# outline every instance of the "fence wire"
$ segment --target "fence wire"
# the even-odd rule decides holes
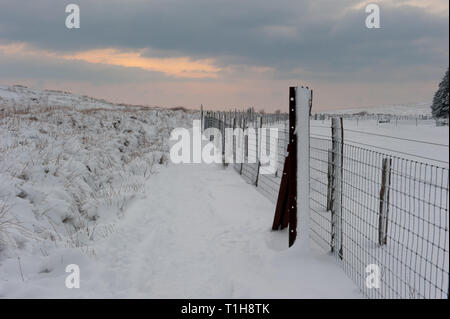
[[[335,255],[342,264],[345,270],[368,298],[448,298],[449,272],[448,207],[449,174],[448,169],[389,155],[352,145],[344,144],[342,150],[333,155],[344,160],[334,162],[334,169],[343,171],[335,184],[341,183],[341,190],[335,197],[342,196],[341,204],[340,229],[333,230],[333,209],[329,208],[330,192],[330,168],[329,153],[333,153],[331,140],[316,138],[311,138],[310,182],[312,238],[322,247],[331,249],[331,240],[333,233],[341,232],[340,250],[334,249]],[[368,277],[367,266],[373,264],[380,268],[380,288],[369,288],[366,281]],[[390,170],[385,174],[390,176],[390,185],[386,184],[386,196],[381,200],[383,165],[383,159],[391,160]],[[387,229],[385,236],[380,242],[380,227]],[[386,213],[386,219],[380,226],[380,214]]]
[[[287,155],[288,133],[288,129],[286,128],[287,114],[267,114],[258,116],[250,114],[241,115],[236,117],[232,114],[207,112],[204,121],[204,129],[211,128],[216,128],[220,130],[224,136],[225,145],[224,151],[233,153],[233,160],[238,157],[237,153],[241,148],[243,151],[243,161],[237,164],[235,160],[230,164],[243,178],[246,182],[255,186],[264,195],[272,201],[276,202],[278,195],[285,158]],[[260,164],[261,153],[265,151],[267,155],[268,152],[276,152],[276,163],[270,166],[274,169],[274,174],[268,174],[263,172],[262,167],[267,167],[269,164]],[[228,136],[222,132],[225,128],[254,129],[257,137],[251,139],[248,135],[242,136],[237,135],[233,136]],[[275,139],[269,128],[277,126],[277,136]],[[252,153],[256,155],[256,161],[248,161]],[[261,147],[264,140],[265,148]]]
[[[310,137],[310,237],[326,251],[331,252],[367,298],[449,298],[449,169],[376,151],[368,148],[342,143],[340,148],[335,146],[330,138]],[[246,148],[244,163],[233,163],[233,167],[247,182],[256,186],[258,190],[273,202],[277,200],[284,162],[287,155],[288,131],[284,125],[286,120],[278,118],[263,120],[263,126],[278,127],[278,138],[274,140],[269,139],[269,130],[261,130],[254,141],[245,137],[232,137],[225,141],[235,157],[238,144]],[[276,147],[277,156],[275,174],[258,174],[260,168],[258,163],[247,163],[248,153],[254,151],[260,155],[262,141],[272,150]],[[205,128],[212,127],[221,129],[228,127],[257,128],[260,123],[257,118],[234,119],[208,114],[205,118]],[[379,287],[366,281],[379,269]]]

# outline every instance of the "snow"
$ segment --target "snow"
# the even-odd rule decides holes
[[[0,111],[3,107],[12,108],[19,110],[27,110],[31,108],[50,106],[56,106],[60,108],[75,108],[78,110],[98,108],[107,109],[123,109],[128,105],[110,103],[104,100],[74,94],[67,92],[52,90],[36,90],[20,85],[15,85],[13,86],[0,86]]]
[[[449,146],[449,133],[448,126],[437,127],[435,122],[431,120],[421,120],[417,121],[405,120],[401,120],[397,121],[393,120],[389,123],[379,123],[375,120],[366,120],[344,119],[344,140],[346,144],[351,144],[365,148],[377,150],[379,152],[398,156],[443,167],[448,167],[449,157],[448,144]],[[331,121],[311,120],[311,136],[323,138],[331,138]],[[392,137],[391,138],[378,135],[384,135]],[[412,141],[401,140],[408,139]],[[374,135],[369,133],[379,134]]]
[[[330,256],[314,250],[308,256],[296,249],[287,249],[287,232],[270,232],[275,205],[241,179],[231,168],[225,169],[218,165],[196,164],[181,164],[162,168],[146,183],[146,197],[134,201],[127,210],[126,215],[110,236],[95,243],[90,249],[90,257],[78,250],[64,250],[50,257],[21,256],[21,262],[26,282],[21,281],[17,260],[11,259],[3,262],[0,295],[4,297],[45,297],[68,298],[72,297],[141,298],[361,298],[358,290]],[[67,289],[64,285],[65,275],[64,269],[69,262],[80,265],[81,289]],[[46,268],[50,272],[42,272]]]
[[[161,298],[166,297],[203,298],[361,298],[359,291],[330,256],[314,249],[307,253],[287,248],[287,232],[270,232],[275,206],[232,170],[217,165],[193,164],[174,165],[168,162],[170,132],[176,127],[190,127],[199,113],[126,105],[118,105],[65,92],[32,90],[21,86],[0,87],[0,298]],[[69,289],[65,287],[66,267],[69,263],[80,266],[81,288]]]
[[[448,126],[436,126],[435,121],[419,118],[395,118],[387,123],[380,123],[375,119],[350,116],[343,119],[345,145],[352,145],[366,150],[352,151],[351,147],[346,148],[344,164],[344,193],[343,197],[344,213],[344,268],[364,290],[364,272],[369,260],[382,265],[386,278],[398,278],[396,285],[392,285],[392,280],[382,281],[381,290],[365,290],[365,296],[389,298],[445,298],[448,284],[448,187],[449,135]],[[331,221],[330,213],[326,210],[328,157],[327,151],[331,146],[331,120],[310,120],[312,140],[311,173],[311,226],[312,239],[320,243],[325,250],[329,250],[329,244]],[[391,155],[393,159],[388,234],[388,245],[378,248],[378,215],[382,160],[384,155],[377,156],[375,152]],[[286,123],[270,125],[286,131]],[[415,257],[422,260],[409,267]],[[416,244],[411,244],[411,236],[418,238]],[[303,161],[299,161],[299,170],[308,166],[302,165]],[[360,264],[358,260],[365,260],[365,264]],[[428,164],[427,168],[417,162]],[[423,253],[434,250],[433,254]],[[411,162],[401,161],[408,158]],[[350,256],[359,256],[356,260]],[[339,239],[339,231],[335,238]],[[432,264],[434,269],[430,270]]]
[[[309,246],[310,228],[309,202],[310,198],[310,170],[309,165],[302,165],[302,163],[309,163],[310,157],[310,123],[309,119],[311,95],[312,93],[309,89],[301,87],[296,89],[296,103],[297,107],[296,112],[296,130],[295,134],[297,135],[297,166],[298,170],[297,175],[297,199],[298,230],[299,232],[298,245],[302,245],[307,252]]]
[[[386,298],[445,298],[448,285],[448,226],[448,188],[449,134],[448,127],[436,126],[435,121],[423,120],[402,120],[383,123],[373,120],[344,118],[344,144],[359,147],[356,151],[349,146],[344,152],[343,175],[344,183],[343,194],[343,219],[347,226],[343,245],[352,255],[364,260],[371,260],[385,267],[384,273],[386,278],[397,278],[398,282],[392,287],[392,279],[382,282],[379,296]],[[314,145],[312,189],[316,190],[310,205],[320,226],[315,229],[322,241],[329,236],[329,214],[326,210],[326,188],[321,185],[327,185],[327,147],[331,147],[330,137],[331,133],[330,121],[311,120],[311,141]],[[378,218],[380,182],[383,154],[392,155],[388,227],[388,245],[377,247],[378,237]],[[349,258],[346,265],[350,275],[364,271],[360,264]],[[409,239],[413,236],[418,239],[413,245]],[[373,290],[366,293],[377,296],[378,291]],[[413,258],[420,258],[419,262],[413,263]],[[428,254],[433,248],[435,253]],[[324,245],[329,246],[325,239]]]
[[[421,102],[419,103],[396,104],[394,105],[381,105],[369,107],[365,107],[345,108],[320,112],[318,113],[331,114],[353,114],[361,112],[366,112],[370,114],[387,114],[399,116],[422,116],[431,115],[431,102]]]

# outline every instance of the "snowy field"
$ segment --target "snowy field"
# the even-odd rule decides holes
[[[364,267],[370,263],[381,265],[383,269],[383,278],[380,291],[366,289],[367,296],[387,298],[447,298],[449,263],[448,175],[449,143],[448,126],[438,128],[433,120],[405,120],[388,123],[379,123],[375,120],[344,119],[344,136],[342,209],[344,269],[364,288]],[[328,250],[330,245],[331,221],[330,212],[326,209],[327,187],[328,151],[331,147],[331,137],[330,121],[311,121],[311,145],[312,149],[311,170],[312,195],[311,206],[315,237]],[[379,214],[382,159],[392,155],[392,167],[388,206],[389,212],[387,226],[387,245],[379,246]]]
[[[357,288],[328,255],[314,250],[306,254],[295,249],[287,250],[287,232],[270,232],[275,205],[250,186],[233,171],[217,165],[171,165],[168,160],[169,134],[174,127],[189,127],[199,113],[115,104],[62,92],[30,90],[24,87],[0,87],[0,298],[92,298],[161,298],[166,297],[238,298],[266,297],[279,298],[361,298]],[[66,267],[69,263],[80,266],[80,289],[66,289]]]
[[[434,120],[401,120],[397,121],[393,120],[389,123],[379,123],[375,120],[366,120],[344,119],[344,143],[354,145],[369,149],[377,150],[383,153],[399,156],[409,159],[444,167],[448,167],[449,159],[449,133],[448,126],[443,126],[437,127]],[[311,136],[322,138],[331,138],[331,121],[311,120]]]
[[[423,102],[419,103],[402,104],[394,105],[385,105],[369,107],[359,108],[343,108],[343,109],[324,112],[330,114],[353,114],[361,112],[376,114],[385,114],[401,116],[414,116],[431,115],[430,102]]]
[[[366,296],[378,298],[446,298],[447,294],[449,265],[448,210],[448,185],[449,135],[448,126],[436,126],[436,121],[420,118],[426,112],[414,113],[406,107],[392,114],[407,115],[411,118],[393,118],[387,123],[380,123],[375,119],[364,119],[360,117],[344,118],[343,206],[343,268],[365,292]],[[311,238],[325,251],[330,251],[331,225],[331,215],[327,208],[328,176],[328,152],[331,148],[331,120],[311,120],[311,158],[310,163],[311,185]],[[389,156],[393,157],[390,192],[387,245],[380,247],[378,243],[379,231],[379,214],[382,160]],[[383,277],[380,291],[365,289],[365,267],[372,262],[383,268]],[[268,124],[283,130],[278,147],[286,145],[286,123]],[[281,178],[272,176],[271,180],[278,186]],[[283,169],[283,157],[278,163],[278,168]],[[266,192],[262,184],[261,193]],[[271,196],[275,202],[277,197]]]
[[[359,290],[327,254],[312,252],[308,256],[293,249],[287,250],[286,233],[271,232],[270,227],[273,217],[274,205],[242,180],[231,168],[223,169],[220,165],[184,164],[162,168],[148,180],[145,197],[135,200],[126,211],[125,215],[108,237],[102,238],[90,247],[90,255],[76,249],[55,249],[51,256],[20,255],[25,281],[21,280],[16,259],[9,259],[2,262],[2,283],[0,293],[2,297],[45,297],[68,298],[72,297],[141,298],[360,298]],[[67,263],[78,263],[81,269],[81,288],[69,290],[64,285],[65,275],[64,268]]]

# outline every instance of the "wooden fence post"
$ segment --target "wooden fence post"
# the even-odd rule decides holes
[[[242,156],[240,170],[240,175],[242,175],[243,171],[243,165],[246,158],[247,151],[248,147],[248,143],[246,143],[246,137],[245,133],[246,125],[246,120],[245,118],[241,118],[242,136],[241,140],[242,152]]]
[[[333,183],[331,195],[331,251],[334,252],[338,249],[339,257],[343,259],[343,229],[342,218],[343,180],[343,120],[342,118],[332,118],[332,139],[333,167],[332,169],[333,173],[332,179]]]
[[[334,164],[333,154],[334,154],[332,149],[328,149],[328,162],[327,181],[328,181],[327,186],[327,211],[331,211],[332,209],[332,200],[333,194],[332,196],[333,190],[333,178],[334,174],[333,169],[334,169],[333,162]]]
[[[203,128],[204,123],[203,114],[203,106],[201,103],[200,110],[200,121],[201,119],[200,127],[202,133],[204,130],[204,126]]]
[[[253,121],[253,127],[254,125],[256,139],[255,141],[256,157],[256,163],[258,163],[259,159],[258,149],[259,141],[259,137],[258,133],[257,122],[256,117]],[[256,177],[255,180],[256,182]]]
[[[387,243],[388,217],[389,209],[389,203],[391,179],[392,158],[384,158],[382,164],[382,178],[380,192],[379,215],[379,245],[386,245]]]
[[[256,130],[259,131],[259,141],[258,138],[258,133],[257,136],[257,141],[256,145],[257,151],[257,169],[255,183],[256,188],[258,185],[259,176],[261,164],[261,156],[262,138],[262,134],[263,118],[261,117],[259,117],[259,123],[256,123]]]
[[[233,160],[233,165],[235,164],[237,160],[236,147],[236,138],[237,138],[234,133],[236,128],[236,119],[237,118],[233,117],[232,124],[233,131],[232,138],[232,142]]]
[[[343,242],[344,238],[343,233],[343,191],[344,168],[344,136],[343,117],[339,117],[339,128],[338,132],[340,140],[340,173],[339,194],[338,192],[339,198],[339,214],[338,214],[340,221],[339,220],[340,232],[340,244],[339,255],[340,259],[343,259]]]
[[[223,166],[225,166],[226,168],[227,165],[225,157],[225,150],[226,138],[225,134],[226,122],[226,112],[222,112],[220,117],[221,119],[221,131],[222,137],[221,135],[222,145],[221,144],[222,152],[222,160]]]

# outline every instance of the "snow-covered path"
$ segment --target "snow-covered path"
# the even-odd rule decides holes
[[[245,183],[231,168],[225,169],[218,165],[171,165],[162,169],[148,180],[146,197],[136,200],[127,210],[113,233],[96,243],[93,249],[95,256],[90,257],[78,252],[62,251],[60,257],[42,261],[51,272],[32,275],[26,260],[22,260],[26,281],[10,279],[0,289],[0,295],[7,297],[64,297],[149,298],[357,298],[361,297],[356,287],[330,256],[314,250],[307,256],[294,249],[287,249],[287,232],[270,232],[275,205],[265,198],[253,187]],[[81,289],[67,289],[63,283],[67,274],[63,271],[69,262],[80,265]],[[11,272],[17,273],[17,267],[11,266]]]

